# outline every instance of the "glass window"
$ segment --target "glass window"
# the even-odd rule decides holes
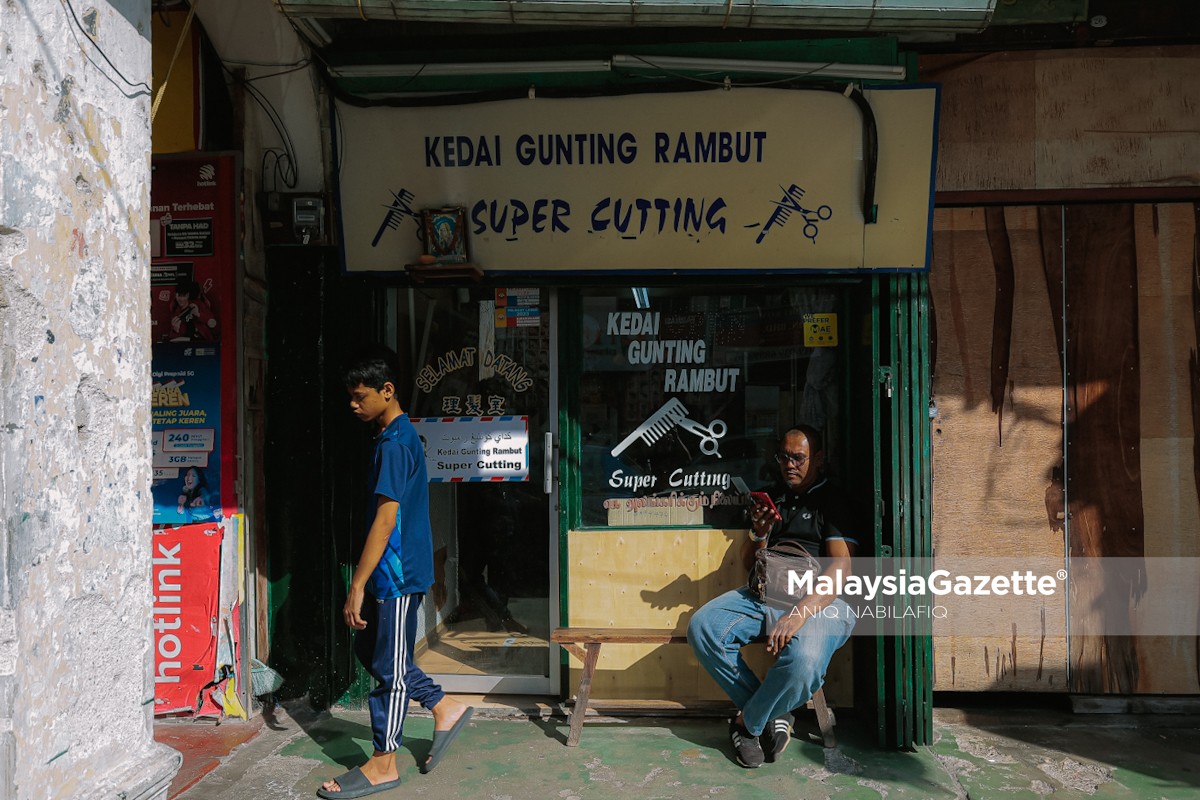
[[[827,455],[836,452],[840,392],[837,305],[839,292],[829,287],[784,287],[726,291],[640,288],[590,290],[584,293],[582,314],[581,439],[582,525],[587,526],[744,526],[742,490],[762,488],[779,473],[772,459],[779,433],[799,421],[818,427],[825,436]]]

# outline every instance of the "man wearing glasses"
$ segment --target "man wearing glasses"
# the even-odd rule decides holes
[[[774,761],[789,743],[794,720],[791,711],[804,705],[822,685],[833,653],[849,638],[854,623],[850,607],[834,595],[807,594],[791,609],[782,609],[763,603],[744,586],[713,599],[697,611],[689,624],[688,639],[701,663],[740,711],[730,723],[730,737],[739,763],[746,768],[760,767],[769,755]],[[821,433],[808,425],[797,425],[783,434],[774,458],[779,466],[779,482],[766,491],[773,503],[757,502],[751,504],[751,530],[740,555],[748,572],[759,550],[789,540],[800,543],[809,554],[820,557],[823,574],[850,573],[851,558],[857,543],[844,527],[844,501],[825,475]],[[743,645],[763,637],[775,659],[761,682],[740,654]]]

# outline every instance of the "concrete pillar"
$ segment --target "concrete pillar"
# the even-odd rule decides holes
[[[24,0],[0,5],[0,796],[7,798],[163,798],[181,760],[177,753],[153,742],[153,660],[151,635],[149,245],[151,58],[149,1]]]

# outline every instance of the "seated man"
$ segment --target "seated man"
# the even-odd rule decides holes
[[[730,723],[730,734],[739,764],[750,769],[763,764],[765,752],[777,757],[789,743],[793,719],[790,711],[804,705],[822,685],[833,653],[849,638],[854,622],[848,604],[833,595],[810,594],[789,610],[765,604],[743,586],[713,599],[697,611],[689,624],[688,638],[700,662],[740,711]],[[749,539],[743,546],[742,557],[748,571],[758,550],[796,539],[812,556],[821,556],[823,574],[832,574],[839,569],[848,576],[855,543],[842,529],[844,513],[840,497],[824,474],[821,436],[814,428],[800,424],[783,433],[776,456],[782,481],[768,491],[776,507],[753,503]],[[768,652],[776,657],[761,682],[741,656],[741,647],[752,641],[766,636]]]

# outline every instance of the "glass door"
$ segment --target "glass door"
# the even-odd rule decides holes
[[[425,442],[435,551],[435,585],[426,599],[415,662],[448,691],[475,693],[557,693],[558,669],[551,670],[549,633],[557,612],[557,482],[554,475],[556,430],[555,307],[549,288],[438,288],[416,287],[396,293],[397,340],[408,340],[412,390],[405,407]]]

